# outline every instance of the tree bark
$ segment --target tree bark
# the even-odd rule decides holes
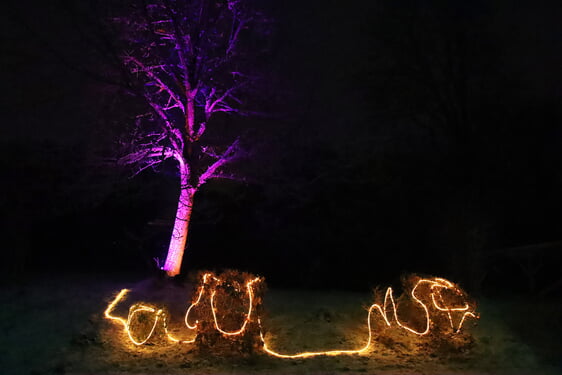
[[[165,263],[162,269],[171,277],[175,276],[180,273],[181,266],[188,235],[188,231],[192,210],[194,197],[197,189],[193,187],[189,184],[189,174],[184,165],[184,163],[180,163],[180,174],[181,184],[177,210],[169,247]]]

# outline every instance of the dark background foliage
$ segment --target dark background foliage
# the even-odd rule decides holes
[[[268,115],[254,118],[223,118],[220,127],[245,129],[248,158],[234,167],[246,182],[212,181],[197,194],[184,270],[238,268],[265,276],[270,286],[328,287],[363,289],[381,283],[397,282],[403,272],[419,272],[449,277],[472,291],[559,294],[560,241],[562,165],[561,70],[560,2],[477,1],[468,3],[444,1],[306,1],[271,1],[265,10],[275,22],[268,42],[270,53],[262,57],[268,72],[252,106]],[[0,203],[2,218],[3,276],[8,279],[53,272],[146,274],[155,271],[154,257],[164,258],[177,198],[177,178],[171,166],[163,165],[159,175],[147,170],[134,179],[113,164],[117,137],[135,115],[138,104],[119,87],[128,79],[120,69],[108,15],[126,9],[127,2],[100,5],[95,2],[52,2],[10,3],[3,12],[2,95],[2,193]]]

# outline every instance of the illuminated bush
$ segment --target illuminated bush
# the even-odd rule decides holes
[[[465,330],[461,331],[468,318],[477,318],[475,301],[462,289],[457,285],[443,278],[431,277],[421,277],[417,275],[408,275],[402,279],[403,289],[404,291],[395,301],[391,287],[383,294],[381,289],[375,290],[375,304],[381,315],[385,324],[378,324],[377,341],[389,346],[398,341],[404,341],[403,332],[413,333],[420,338],[417,342],[420,346],[433,351],[443,351],[465,349],[473,343],[471,335]],[[403,330],[389,329],[397,326]]]
[[[472,344],[472,335],[460,332],[467,318],[477,319],[475,302],[457,285],[442,278],[411,275],[403,279],[404,293],[396,299],[391,287],[376,290],[374,303],[368,308],[365,343],[362,347],[339,350],[293,353],[284,353],[271,348],[265,340],[265,332],[260,319],[263,315],[263,297],[266,287],[263,279],[247,273],[229,270],[217,275],[211,272],[201,272],[197,278],[197,286],[192,295],[192,301],[185,314],[185,327],[192,333],[189,339],[179,339],[168,330],[168,314],[165,309],[142,303],[131,306],[127,319],[111,314],[116,306],[129,293],[127,289],[121,290],[105,310],[105,318],[122,324],[131,342],[138,346],[153,340],[166,339],[174,343],[195,344],[200,352],[247,355],[259,350],[279,358],[306,358],[318,356],[333,356],[357,354],[367,354],[376,342],[389,347],[414,345],[426,352],[462,351]]]
[[[166,308],[159,308],[156,306],[139,303],[130,306],[127,322],[128,334],[132,342],[138,345],[151,341],[162,341],[162,338],[165,337],[166,329],[169,319],[169,315]]]
[[[197,337],[194,343],[201,352],[213,351],[228,352],[243,354],[250,354],[261,348],[260,329],[258,317],[262,315],[263,305],[263,297],[265,290],[265,283],[263,279],[247,273],[232,270],[228,270],[217,276],[210,272],[202,272],[197,279],[203,281],[193,295],[192,306],[186,315],[186,324],[197,327]]]
[[[265,283],[263,279],[247,273],[229,270],[218,276],[211,272],[201,272],[197,278],[197,287],[192,296],[192,303],[187,309],[185,316],[186,329],[194,333],[191,339],[180,339],[171,334],[168,330],[169,315],[166,309],[145,303],[135,303],[130,308],[126,319],[111,314],[118,303],[125,298],[129,291],[125,289],[121,290],[105,310],[105,317],[122,324],[129,339],[134,345],[142,345],[146,343],[167,340],[176,343],[194,343],[201,353],[209,350],[242,354],[250,354],[262,347],[263,343],[260,334],[260,328],[259,317],[262,313],[262,303],[265,290]]]

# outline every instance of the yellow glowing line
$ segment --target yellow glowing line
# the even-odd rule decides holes
[[[448,280],[447,280],[443,278],[435,277],[437,278],[433,278],[434,282],[444,284],[445,287],[448,288],[453,288],[454,286],[454,284]]]
[[[157,311],[153,308],[140,305],[138,308],[131,307],[131,311],[129,313],[127,323],[127,327],[126,331],[131,341],[136,345],[141,345],[145,343],[149,340],[153,333],[156,327],[158,321],[163,310],[158,310],[155,316],[154,323],[149,333],[144,340],[138,341],[133,337],[130,328],[131,321],[135,314],[142,311],[153,312]]]
[[[465,303],[466,304],[462,307],[452,308],[439,306],[439,305],[435,299],[435,293],[432,293],[431,295],[433,303],[436,309],[440,310],[441,311],[465,311],[469,309],[469,305]],[[442,302],[443,302],[443,298],[440,291],[435,292],[437,293]],[[436,287],[444,288],[445,287],[439,286]],[[437,286],[432,286],[432,290],[435,287]]]
[[[248,312],[246,313],[246,317],[240,329],[239,330],[230,332],[222,330],[219,326],[214,303],[214,297],[216,293],[216,290],[213,291],[210,298],[211,308],[214,320],[215,328],[224,335],[231,336],[238,335],[242,333],[245,329],[248,322],[250,321],[251,317],[253,302],[253,297],[252,284],[260,280],[261,278],[257,277],[246,284],[249,302],[248,303]]]
[[[382,306],[376,303],[370,306],[367,317],[368,338],[364,346],[359,349],[345,350],[335,350],[286,354],[276,352],[269,347],[264,338],[260,317],[257,317],[260,337],[263,344],[263,350],[270,355],[280,358],[307,358],[317,356],[330,356],[360,354],[367,352],[371,346],[373,334],[371,324],[372,312],[377,309],[387,326],[392,326],[388,309],[393,308],[392,317],[397,326],[405,330],[420,336],[426,335],[430,331],[431,321],[428,307],[416,293],[420,285],[429,283],[431,301],[434,308],[439,311],[446,312],[452,329],[456,332],[460,331],[464,322],[467,317],[478,318],[476,314],[470,311],[470,305],[466,303],[461,307],[446,307],[441,291],[443,289],[451,289],[460,296],[460,290],[448,280],[439,278],[419,279],[410,292],[411,298],[423,308],[426,320],[424,331],[418,331],[401,322],[398,316],[397,308],[391,287],[387,288]],[[170,341],[180,343],[191,343],[195,342],[197,335],[192,340],[181,340],[174,337],[168,332],[167,325],[163,310],[157,310],[152,307],[140,304],[132,306],[127,320],[110,314],[118,303],[125,297],[129,290],[123,288],[105,310],[105,317],[112,320],[117,321],[123,325],[131,341],[136,345],[141,345],[147,342],[154,333],[158,320],[162,320],[166,336]],[[240,329],[236,331],[225,331],[219,327],[217,315],[217,309],[215,305],[216,285],[212,287],[209,299],[215,327],[220,333],[226,336],[232,336],[241,335],[252,318],[254,299],[253,284],[263,279],[257,277],[246,283],[248,299],[248,311]],[[138,341],[133,338],[130,328],[131,320],[136,313],[144,311],[156,313],[154,323],[150,332],[144,340]],[[199,289],[198,297],[188,308],[184,319],[187,327],[192,330],[197,328],[197,320],[194,325],[189,324],[189,315],[193,308],[200,303],[210,276],[219,285],[223,281],[208,273],[203,276],[203,282]],[[457,329],[455,329],[451,312],[463,312]]]
[[[432,301],[434,305],[437,309],[441,311],[445,311],[447,314],[447,315],[451,328],[454,329],[454,326],[452,317],[451,313],[451,309],[445,308],[440,307],[435,299],[435,294],[433,293],[432,292],[431,297]],[[439,296],[439,298],[443,303],[443,298],[440,292],[437,292]]]
[[[169,334],[168,330],[166,326],[164,327],[166,335],[166,336],[168,339],[169,340],[176,343],[194,343],[196,339],[197,335],[195,335],[192,339],[188,340],[183,340],[176,338],[170,333]]]
[[[111,313],[115,307],[117,303],[127,295],[129,291],[128,289],[122,289],[116,296],[114,299],[108,306],[104,312],[105,317],[112,320],[119,322],[125,327],[127,326],[127,321],[121,318],[116,316],[112,316]]]
[[[434,307],[438,310],[446,312],[450,323],[451,328],[456,332],[459,332],[466,317],[469,316],[476,318],[476,315],[468,311],[470,307],[467,303],[462,307],[443,307],[438,304],[435,298],[436,293],[443,304],[443,297],[441,293],[441,289],[453,289],[454,292],[459,293],[458,289],[452,283],[447,280],[439,278],[433,279],[440,282],[440,284],[436,284],[431,287],[432,292],[435,288],[439,288],[435,293],[431,293],[431,297]],[[455,311],[459,312],[462,311],[466,312],[462,316],[457,329],[455,330],[453,319],[451,312]]]
[[[187,327],[192,330],[197,328],[198,321],[196,320],[194,325],[190,325],[188,319],[190,313],[192,309],[193,308],[197,305],[198,305],[200,301],[204,291],[204,285],[199,288],[200,289],[198,297],[196,301],[190,305],[186,312],[184,320]]]
[[[448,312],[451,323],[452,325],[452,319],[450,316],[450,311],[464,311],[465,307],[455,309],[447,308],[439,309],[437,304],[433,295],[433,287],[437,286],[443,288],[451,288],[457,291],[457,288],[450,281],[440,278],[436,278],[432,280],[426,279],[419,279],[411,292],[411,297],[423,307],[426,317],[426,329],[423,331],[417,331],[400,322],[397,314],[397,310],[393,295],[392,287],[387,288],[384,299],[383,306],[376,304],[371,305],[368,311],[367,321],[368,331],[368,338],[366,343],[362,348],[354,350],[336,350],[312,352],[305,352],[294,354],[283,354],[270,349],[265,340],[261,330],[261,323],[259,319],[260,327],[260,337],[263,343],[263,349],[269,354],[276,357],[289,359],[306,358],[317,356],[331,356],[355,354],[361,354],[368,351],[372,342],[371,316],[374,309],[378,310],[387,325],[391,327],[391,323],[388,317],[387,308],[390,300],[393,311],[394,320],[399,327],[417,335],[421,336],[425,335],[429,332],[431,323],[427,306],[416,296],[416,290],[421,283],[428,283],[431,285],[433,305],[439,310]],[[458,328],[456,332],[460,330],[464,321],[467,316],[478,318],[474,313],[466,311],[462,317]],[[466,309],[468,309],[468,305],[465,305]]]
[[[477,319],[478,317],[477,315],[472,312],[465,312],[462,317],[460,321],[458,329],[457,328],[456,332],[459,332],[462,327],[463,324],[465,319],[467,316],[471,316],[473,318]]]
[[[270,349],[265,341],[261,327],[261,322],[258,317],[258,321],[260,328],[260,337],[262,341],[263,345],[263,350],[269,354],[276,357],[281,358],[290,359],[303,358],[307,358],[317,356],[332,356],[345,355],[360,354],[368,351],[371,344],[372,338],[371,319],[371,315],[374,308],[378,308],[380,311],[380,306],[375,304],[369,308],[368,313],[367,321],[368,331],[368,338],[366,344],[362,348],[354,350],[336,350],[313,352],[303,352],[291,355],[287,354],[282,354],[271,349]],[[388,326],[391,324],[387,322]]]
[[[429,312],[427,306],[416,296],[415,292],[422,281],[423,282],[432,282],[424,279],[418,281],[418,282],[412,290],[411,293],[411,297],[418,303],[423,307],[426,319],[426,327],[424,331],[420,332],[413,329],[401,323],[399,319],[397,314],[397,310],[393,296],[392,291],[390,288],[390,297],[392,304],[394,315],[395,320],[398,325],[402,328],[408,331],[418,335],[424,335],[428,333],[430,328],[430,323]],[[385,302],[385,313],[386,311],[386,300]]]
[[[129,290],[127,289],[122,289],[108,306],[104,313],[105,317],[114,321],[116,321],[123,325],[124,329],[132,343],[136,345],[141,345],[145,343],[150,339],[154,332],[158,321],[163,311],[161,310],[156,311],[154,308],[143,305],[139,305],[135,308],[131,307],[127,320],[123,319],[123,318],[111,315],[111,313],[119,302],[128,294]],[[141,311],[156,312],[155,322],[150,332],[144,340],[138,341],[132,336],[130,325],[131,320],[134,315]],[[163,320],[164,324],[164,330],[168,339],[173,342],[184,343],[194,343],[196,337],[190,340],[181,340],[176,338],[168,332],[168,329],[165,320]]]
[[[106,318],[116,321],[120,323],[124,326],[126,332],[131,341],[136,345],[141,345],[145,343],[152,335],[155,329],[158,320],[162,310],[160,310],[157,312],[153,326],[150,332],[147,337],[143,340],[139,341],[135,340],[131,332],[130,327],[131,319],[137,312],[144,311],[154,312],[155,310],[152,308],[140,305],[138,308],[131,307],[127,320],[116,316],[111,315],[111,313],[114,309],[118,302],[124,298],[128,294],[129,290],[127,289],[122,289],[108,306],[105,311],[104,314]]]

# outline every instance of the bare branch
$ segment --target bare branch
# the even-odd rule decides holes
[[[173,152],[170,148],[164,147],[150,146],[128,154],[122,157],[117,162],[122,165],[128,165],[138,163],[143,163],[143,164],[147,162],[153,165],[173,156],[175,156]]]
[[[214,163],[209,166],[203,174],[199,177],[199,181],[198,186],[203,185],[207,180],[211,178],[217,173],[219,168],[233,160],[238,156],[239,151],[239,139],[237,138],[220,156]]]
[[[185,113],[185,106],[178,95],[167,85],[151,70],[157,67],[147,67],[139,61],[139,60],[132,56],[126,56],[124,59],[126,63],[130,62],[138,67],[139,71],[147,75],[150,79],[154,80],[159,88],[167,93],[174,101],[174,105],[178,107]]]
[[[227,49],[226,51],[226,55],[230,55],[236,46],[236,44],[239,38],[239,34],[242,29],[245,25],[245,22],[242,20],[240,20],[231,35],[229,40]],[[233,23],[237,22],[234,18]]]
[[[216,152],[226,148],[208,144],[192,145],[200,141],[207,128],[212,125],[211,118],[214,113],[243,113],[241,92],[254,80],[244,68],[252,68],[251,62],[246,60],[255,50],[250,44],[241,42],[246,36],[246,30],[251,23],[267,22],[260,12],[247,5],[245,0],[226,0],[222,7],[214,7],[205,0],[193,2],[190,6],[173,0],[147,0],[127,16],[117,19],[124,31],[123,36],[129,50],[123,60],[126,67],[144,85],[142,93],[151,110],[151,115],[137,120],[131,152],[119,160],[125,164],[135,164],[144,169],[156,165],[166,158],[173,157],[178,160],[183,171],[188,170],[195,175],[189,177],[189,181],[198,181],[200,185],[210,178],[235,178],[223,174],[220,168],[238,155],[238,138],[223,152]],[[197,165],[197,157],[186,157],[202,147],[204,160],[212,160],[203,172]],[[165,151],[163,156],[154,150]]]
[[[209,178],[216,179],[226,179],[234,181],[243,182],[247,182],[247,180],[246,178],[231,174],[229,174],[221,172],[218,172],[214,174]]]
[[[213,96],[217,93],[215,87],[211,90],[207,99],[205,107],[205,112],[207,119],[215,112],[234,112],[236,111],[233,107],[229,106],[226,102],[227,99],[231,99],[240,104],[240,100],[234,97],[233,94],[234,92],[244,86],[245,82],[242,82],[227,89],[222,95],[217,98],[213,100]]]

